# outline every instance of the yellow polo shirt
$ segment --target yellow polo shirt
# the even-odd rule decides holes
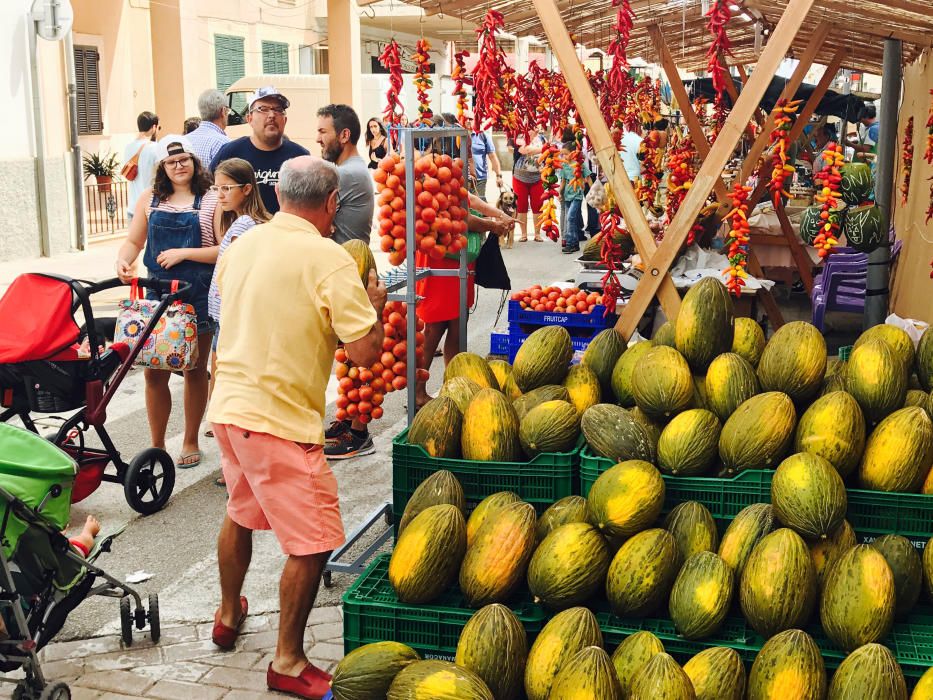
[[[215,384],[207,417],[210,422],[228,424],[298,442],[324,444],[325,391],[332,368],[338,338],[349,343],[366,336],[378,319],[351,257],[340,245],[322,236],[312,224],[294,215],[278,212],[269,223],[256,226],[228,249],[219,264],[217,283],[222,301]]]

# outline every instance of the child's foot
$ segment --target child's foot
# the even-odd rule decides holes
[[[72,539],[81,543],[89,551],[93,548],[95,540],[101,529],[101,525],[98,519],[93,515],[88,515],[81,533]]]

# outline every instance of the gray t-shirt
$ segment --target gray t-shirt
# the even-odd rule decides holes
[[[339,180],[339,197],[340,207],[334,219],[334,233],[332,239],[339,244],[356,238],[369,244],[374,213],[375,199],[374,187],[371,172],[363,158],[359,156],[352,156],[338,166]]]

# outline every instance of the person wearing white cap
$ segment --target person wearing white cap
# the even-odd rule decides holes
[[[272,215],[280,209],[275,190],[282,164],[287,160],[302,155],[309,155],[309,151],[302,146],[285,138],[284,131],[287,120],[288,99],[272,86],[260,88],[252,95],[247,114],[247,121],[252,129],[252,134],[236,139],[221,147],[210,164],[210,170],[214,171],[219,163],[230,158],[242,158],[253,166],[260,194],[267,210]]]
[[[118,253],[115,270],[122,281],[128,284],[136,275],[136,260],[144,250],[143,261],[149,277],[186,281],[192,286],[186,301],[193,305],[197,316],[198,346],[205,349],[211,346],[214,324],[208,312],[208,292],[218,254],[221,211],[217,204],[217,195],[210,191],[211,179],[207,170],[199,161],[189,140],[183,135],[169,135],[158,141],[156,158],[157,164],[153,185],[140,196],[126,239]],[[205,351],[200,353],[196,368],[184,372],[184,398],[185,428],[181,454],[177,461],[178,468],[192,468],[201,462],[201,454],[198,443],[199,427],[206,408],[208,393],[207,363],[210,353]],[[164,449],[167,425],[172,405],[169,383],[171,372],[145,368],[146,400],[152,446]]]

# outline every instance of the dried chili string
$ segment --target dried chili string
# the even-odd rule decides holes
[[[776,104],[772,112],[775,124],[770,136],[772,151],[772,171],[769,186],[774,206],[778,208],[782,196],[790,198],[790,194],[785,190],[784,181],[794,173],[794,166],[789,163],[788,152],[790,145],[789,135],[795,121],[795,116],[801,100],[789,101],[785,98],[780,98]]]
[[[837,244],[840,234],[841,222],[838,208],[842,198],[840,190],[842,178],[841,169],[844,162],[844,155],[842,145],[834,144],[826,149],[822,156],[827,166],[814,178],[821,184],[821,189],[813,198],[822,205],[820,215],[821,223],[819,231],[812,244],[817,249],[819,257],[824,258],[830,255]]]
[[[906,205],[908,200],[912,170],[913,157],[914,153],[913,142],[914,118],[912,115],[908,120],[905,130],[902,145],[902,167],[904,175],[903,181],[900,189],[901,193],[901,204]]]
[[[413,77],[413,83],[416,89],[419,117],[418,122],[425,125],[431,125],[433,118],[433,112],[430,106],[430,98],[429,91],[432,86],[432,82],[429,76],[430,44],[428,40],[421,38],[416,44],[416,50],[412,58],[416,65],[416,70]]]
[[[384,110],[384,121],[390,125],[395,125],[404,113],[404,108],[399,98],[403,83],[400,46],[393,38],[386,46],[378,60],[389,73],[389,87],[386,94],[387,104]]]
[[[747,218],[748,208],[748,198],[752,188],[741,184],[737,182],[734,186],[731,203],[732,208],[725,218],[729,220],[730,228],[728,235],[729,243],[727,254],[729,266],[724,272],[729,275],[725,286],[737,297],[741,295],[741,289],[745,286],[749,236],[750,231]]]

